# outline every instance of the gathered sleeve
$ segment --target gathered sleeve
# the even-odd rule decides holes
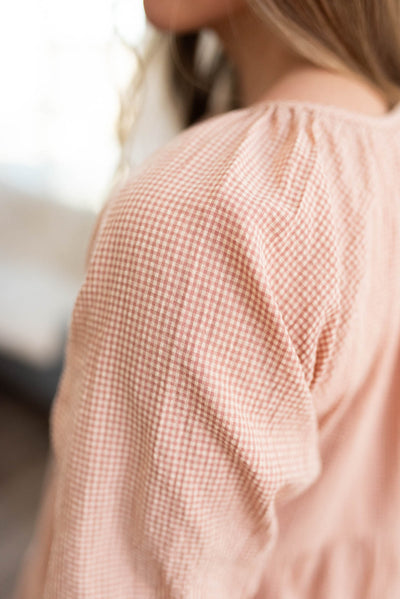
[[[303,369],[270,286],[265,249],[258,232],[249,230],[227,200],[199,204],[143,202],[124,189],[105,211],[72,316],[64,368],[51,418],[51,438],[54,453],[52,531],[42,599],[249,599],[256,593],[266,560],[280,536],[274,509],[276,501],[292,498],[308,487],[320,473],[316,415]]]

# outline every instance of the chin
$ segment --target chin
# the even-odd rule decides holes
[[[143,0],[143,4],[145,12],[147,19],[152,25],[158,29],[163,30],[175,30],[173,19],[171,12],[166,5],[167,3],[161,3],[156,0]]]
[[[149,22],[158,29],[165,31],[171,31],[179,33],[197,30],[206,27],[212,27],[213,24],[222,20],[227,20],[232,12],[245,5],[245,0],[144,0],[143,2],[146,15]]]
[[[144,8],[148,21],[155,27],[160,30],[165,31],[182,32],[199,28],[204,25],[197,19],[193,13],[193,9],[191,10],[186,7],[186,0],[143,0]],[[194,4],[197,0],[191,0]]]

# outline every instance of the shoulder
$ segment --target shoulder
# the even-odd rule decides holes
[[[161,287],[168,290],[168,299],[179,298],[191,288],[191,303],[218,295],[218,290],[224,289],[226,310],[234,304],[245,304],[249,310],[265,310],[281,321],[305,373],[308,383],[312,380],[318,337],[326,315],[337,298],[337,279],[333,221],[323,174],[319,166],[318,149],[312,130],[300,116],[286,109],[257,109],[231,112],[188,129],[145,162],[120,188],[111,199],[99,222],[97,239],[90,259],[86,289],[96,289],[100,277],[104,288],[113,289],[117,278],[119,292],[126,295],[122,305],[133,307],[135,303],[129,295],[141,289],[144,294],[156,297]]]
[[[236,214],[241,220],[246,214],[246,222],[255,224],[258,218],[264,219],[268,214],[269,226],[274,223],[275,235],[281,226],[286,232],[289,220],[293,220],[306,196],[312,195],[311,187],[317,187],[323,178],[319,166],[315,138],[301,115],[284,106],[258,106],[234,111],[207,120],[184,131],[168,144],[156,152],[134,171],[108,203],[107,210],[109,217],[117,220],[119,216],[127,227],[140,219],[143,225],[150,220],[154,225],[155,219],[191,219],[221,216],[224,220],[228,214]]]
[[[293,296],[293,285],[303,284],[301,291],[306,301],[307,287],[317,289],[315,279],[318,275],[325,290],[327,278],[332,278],[334,224],[325,176],[320,164],[318,142],[309,113],[295,110],[285,105],[260,105],[234,111],[210,119],[186,130],[146,160],[119,188],[110,199],[98,221],[99,254],[110,258],[112,246],[117,260],[121,253],[125,260],[135,261],[147,248],[154,247],[165,253],[172,252],[195,256],[207,246],[214,254],[226,246],[234,254],[236,263],[243,262],[245,254],[250,268],[262,269],[279,301],[286,305],[289,317],[293,306],[286,301]],[[319,260],[319,269],[313,269],[310,256]],[[307,281],[305,277],[305,264],[310,266]]]

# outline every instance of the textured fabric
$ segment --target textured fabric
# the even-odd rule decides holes
[[[400,354],[400,105],[387,115],[374,117],[325,105],[290,101],[264,102],[211,119],[185,131],[143,164],[113,195],[99,218],[85,278],[73,310],[64,368],[50,422],[54,462],[26,571],[33,581],[23,599],[398,599],[400,595]]]

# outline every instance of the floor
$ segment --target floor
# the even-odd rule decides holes
[[[12,399],[0,391],[0,599],[11,599],[16,577],[22,557],[31,537],[36,514],[38,508],[48,453],[48,411],[33,406],[20,400]]]

